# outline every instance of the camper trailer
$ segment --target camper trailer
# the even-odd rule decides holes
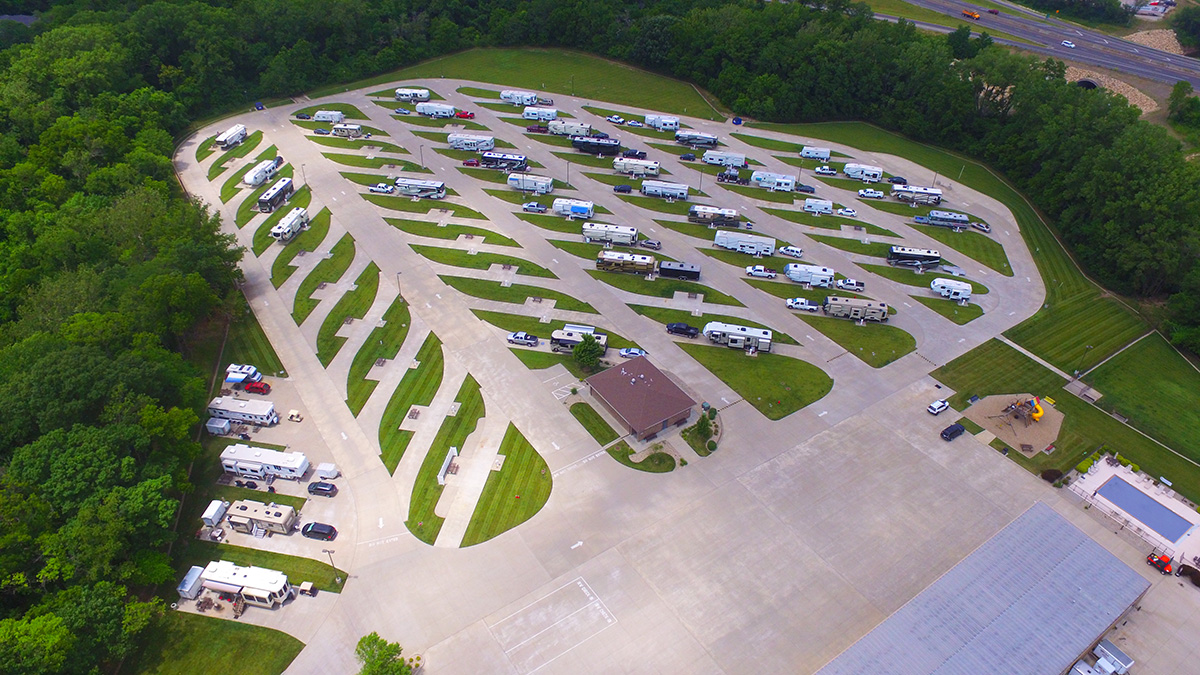
[[[507,179],[507,184],[512,188],[523,191],[529,191],[541,194],[549,193],[553,191],[553,178],[523,173],[511,173]]]
[[[803,211],[816,214],[833,214],[833,205],[832,201],[812,198],[806,198],[803,208]]]
[[[246,604],[272,609],[295,596],[294,590],[283,572],[251,566],[242,567],[228,561],[213,561],[208,564],[201,575],[203,587],[220,593],[226,593],[241,597]]]
[[[313,116],[313,120],[319,122],[326,122],[336,124],[342,124],[345,120],[345,115],[343,112],[335,110],[319,110]]]
[[[555,214],[561,215],[573,218],[590,218],[594,216],[594,203],[590,201],[571,199],[558,198],[553,201],[552,205],[552,209]]]
[[[942,201],[943,195],[941,190],[936,188],[905,185],[897,185],[892,188],[891,195],[898,200],[915,204],[938,205]]]
[[[227,446],[220,454],[220,460],[224,472],[246,478],[266,479],[269,475],[275,478],[301,480],[310,466],[309,461],[303,453],[295,452],[283,452],[241,444]]]
[[[866,182],[876,182],[882,179],[883,175],[883,169],[879,167],[852,163],[848,163],[844,165],[843,172],[847,177],[857,179]]]
[[[689,222],[704,224],[714,227],[718,226],[733,227],[740,227],[741,223],[738,212],[734,209],[729,209],[700,205],[696,205],[689,208],[688,218]]]
[[[635,246],[639,237],[637,227],[597,223],[589,223],[582,224],[582,235],[585,243],[609,243],[627,246]]]
[[[846,318],[857,321],[867,321],[886,322],[888,318],[888,307],[885,303],[873,300],[857,298],[848,298],[833,296],[828,296],[825,300],[822,310],[827,316],[839,318]]]
[[[554,119],[547,124],[548,133],[556,135],[575,136],[588,136],[592,133],[592,129],[589,124],[564,120]]]
[[[238,145],[246,139],[247,135],[247,130],[245,126],[241,124],[237,124],[218,135],[214,141],[219,148],[223,150],[227,150]]]
[[[611,138],[599,138],[587,136],[572,136],[571,141],[573,147],[583,152],[594,155],[603,155],[612,156],[619,153],[621,145],[619,139]]]
[[[532,92],[517,90],[502,90],[500,94],[500,99],[513,105],[526,106],[534,105],[538,103],[539,99],[538,95]]]
[[[645,122],[646,126],[651,127],[660,131],[671,131],[678,130],[680,126],[678,117],[652,114],[645,115]]]
[[[262,533],[290,534],[299,517],[294,508],[295,507],[273,503],[268,504],[252,500],[237,500],[228,509],[228,524],[234,531],[257,536]]]
[[[456,134],[452,133],[447,136],[447,141],[452,149],[480,152],[491,150],[495,147],[495,137],[469,134]]]
[[[397,193],[402,195],[433,199],[443,199],[447,194],[444,182],[438,181],[403,178],[398,178],[394,181]]]
[[[227,419],[233,421],[254,424],[260,426],[269,426],[279,423],[279,417],[272,402],[260,400],[248,400],[228,396],[215,398],[208,404],[207,414],[212,417]]]
[[[804,284],[814,287],[824,288],[833,287],[836,273],[833,269],[821,266],[792,263],[787,265],[784,270],[785,276],[793,282]]]
[[[803,146],[799,155],[803,158],[818,160],[824,162],[828,162],[831,156],[831,151],[829,148],[810,146]]]
[[[294,193],[294,185],[291,178],[283,177],[258,198],[258,210],[263,213],[271,213],[289,199]]]
[[[270,235],[275,239],[281,242],[285,243],[289,241],[307,226],[309,219],[306,209],[303,207],[296,207],[283,217],[276,225],[271,228]]]
[[[947,227],[959,231],[968,228],[971,222],[968,215],[956,212],[936,210],[931,210],[924,220],[926,224],[943,227]]]
[[[422,102],[416,104],[415,109],[418,114],[428,116],[434,118],[450,118],[454,116],[456,112],[456,108],[451,105],[427,102]]]
[[[557,119],[558,113],[557,109],[551,108],[531,107],[525,107],[522,115],[523,119],[530,120],[546,121],[547,122]]]
[[[688,186],[683,184],[661,181],[643,180],[640,188],[640,192],[647,196],[684,200],[688,199]]]
[[[363,135],[362,126],[358,124],[335,124],[332,128],[332,135],[349,138],[356,138]]]
[[[709,150],[704,152],[701,159],[704,163],[712,165],[740,168],[748,166],[745,155],[738,153]]]
[[[654,272],[656,268],[656,259],[649,255],[604,250],[599,253],[596,260],[596,269],[604,271],[631,272],[641,274],[649,274]]]
[[[969,301],[971,297],[972,287],[970,283],[963,281],[939,278],[932,281],[930,285],[931,290],[937,293],[942,297],[957,301]]]
[[[718,322],[708,322],[701,331],[713,344],[722,344],[734,349],[752,349],[765,352],[770,352],[773,336],[772,331],[761,328],[755,328]]]
[[[564,329],[552,331],[550,342],[551,351],[569,353],[582,341],[585,335],[591,335],[601,347],[602,355],[607,352],[607,334],[595,332],[594,327],[587,330],[575,330],[583,327],[577,326],[564,326]]]
[[[505,171],[518,172],[523,172],[528,169],[528,160],[526,156],[520,154],[502,153],[489,151],[482,153],[480,160],[480,165],[485,168],[497,169]]]
[[[727,230],[721,230],[716,232],[714,239],[715,246],[753,255],[768,256],[774,253],[776,242],[773,238]]]
[[[429,101],[431,97],[430,90],[421,88],[399,88],[395,90],[395,100],[399,101],[418,102]]]
[[[648,175],[653,176],[659,175],[660,166],[658,161],[643,160],[620,157],[613,160],[613,169],[619,173],[627,174],[635,177]]]
[[[689,263],[669,261],[663,261],[659,263],[658,275],[662,277],[667,278],[674,278],[688,280],[699,280],[701,276],[701,270],[700,266]]]
[[[717,147],[719,138],[715,135],[699,132],[687,130],[680,130],[675,132],[675,142],[694,147]]]
[[[791,192],[795,189],[797,178],[795,175],[788,175],[762,171],[754,171],[751,176],[750,180],[753,185],[775,191]]]
[[[276,174],[278,170],[283,164],[283,159],[277,156],[275,159],[265,160],[256,165],[245,174],[242,181],[247,185],[252,187],[256,187],[273,178]]]

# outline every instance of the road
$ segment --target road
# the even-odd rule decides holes
[[[1056,19],[1047,19],[1044,15],[1029,9],[1006,3],[1011,8],[998,15],[988,14],[981,6],[955,0],[905,0],[911,4],[959,19],[972,26],[974,32],[1000,31],[1028,41],[1028,43],[992,36],[996,43],[1014,47],[1044,56],[1073,61],[1113,70],[1173,85],[1176,81],[1185,80],[1200,90],[1200,61],[1144,46]],[[922,29],[949,32],[946,27],[922,22],[914,22]],[[960,14],[965,9],[980,12],[981,19],[973,22]],[[1061,45],[1062,40],[1069,40],[1077,46],[1072,49]],[[895,17],[877,15],[895,22]]]

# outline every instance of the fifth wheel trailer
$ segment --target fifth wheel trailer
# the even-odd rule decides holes
[[[523,119],[532,120],[546,121],[557,120],[558,110],[553,108],[529,107],[525,107],[522,115]]]
[[[799,155],[803,158],[815,159],[821,161],[829,161],[831,155],[831,151],[829,148],[810,146],[803,146]]]
[[[525,106],[537,104],[539,100],[538,94],[532,92],[517,90],[501,90],[500,97],[501,100],[512,104]]]
[[[597,223],[583,223],[581,230],[584,241],[588,243],[610,243],[631,246],[636,244],[638,237],[637,227]]]
[[[620,157],[613,160],[613,169],[617,172],[634,176],[643,176],[648,175],[655,176],[659,175],[660,166],[658,161],[643,160]]]
[[[773,336],[772,331],[761,328],[756,328],[718,322],[708,322],[701,332],[712,342],[716,344],[723,344],[731,348],[740,349],[754,349],[765,352],[770,352]]]
[[[671,131],[679,129],[679,117],[649,114],[645,116],[645,125],[661,131]]]
[[[594,203],[590,201],[572,199],[558,198],[553,201],[552,206],[553,212],[557,214],[575,218],[590,218],[594,216]]]
[[[345,120],[345,115],[343,112],[334,110],[318,110],[313,116],[313,121],[324,122],[328,122],[336,124],[342,124]]]
[[[718,136],[701,132],[684,130],[680,130],[675,133],[675,142],[682,144],[697,147],[716,147],[718,144]]]
[[[279,418],[274,406],[270,401],[241,399],[230,397],[216,397],[208,405],[207,412],[209,416],[224,419],[229,419],[236,422],[244,422],[264,426],[269,426],[279,423]]]
[[[739,231],[725,230],[716,231],[714,238],[715,246],[753,255],[759,255],[768,256],[774,253],[776,242],[773,238],[743,233]]]
[[[223,472],[239,475],[243,477],[264,479],[270,476],[286,479],[301,480],[307,472],[311,463],[303,453],[278,451],[244,444],[235,444],[227,447],[219,453]]]
[[[918,204],[938,205],[942,201],[943,195],[942,190],[934,188],[906,185],[897,185],[892,188],[891,195],[898,200]]]
[[[528,168],[528,160],[526,156],[520,154],[502,153],[488,151],[482,153],[480,159],[480,165],[485,168],[489,168],[515,172],[525,172]]]
[[[794,190],[797,180],[796,175],[788,175],[762,171],[754,171],[751,176],[751,181],[754,185],[774,191],[790,192]]]
[[[431,97],[430,90],[421,88],[399,88],[395,90],[395,100],[417,102],[429,101]]]
[[[243,178],[243,182],[247,185],[254,187],[260,185],[274,177],[279,168],[283,165],[283,160],[281,156],[274,159],[262,161],[246,173]]]
[[[653,256],[615,251],[604,250],[599,252],[596,261],[596,269],[606,271],[631,272],[642,274],[649,274],[654,272],[656,267],[656,260]]]
[[[688,185],[661,181],[643,180],[640,189],[641,193],[647,196],[660,197],[684,200],[688,199]]]
[[[970,300],[972,289],[971,283],[950,279],[939,278],[932,281],[930,285],[931,290],[948,299],[959,301],[966,301]]]
[[[456,112],[456,108],[451,105],[441,104],[429,102],[420,102],[415,106],[415,110],[419,114],[435,118],[449,118],[454,116]]]
[[[740,221],[738,213],[735,209],[728,209],[696,204],[689,209],[688,218],[689,222],[705,224],[712,226],[725,226],[740,227]]]
[[[707,164],[737,168],[742,168],[747,166],[746,158],[744,154],[739,153],[708,150],[702,154],[701,161]]]
[[[833,296],[827,296],[821,310],[826,314],[832,317],[871,321],[884,322],[888,321],[888,306],[882,302],[858,298],[849,298]]]
[[[792,263],[787,265],[784,270],[785,276],[796,283],[807,284],[813,287],[820,287],[827,288],[833,286],[836,274],[833,269],[821,266]]]
[[[868,182],[875,182],[881,180],[883,176],[883,169],[879,167],[852,163],[849,163],[844,166],[843,171],[846,176]]]
[[[805,203],[803,207],[803,211],[816,214],[833,214],[833,203],[829,200],[806,198]]]
[[[549,193],[553,191],[553,178],[523,173],[511,173],[507,179],[507,184],[511,187],[518,190],[535,192],[541,194]]]
[[[245,126],[241,124],[237,124],[217,136],[215,142],[222,150],[226,150],[240,144],[247,136],[247,130]]]
[[[485,151],[492,150],[495,146],[495,142],[494,137],[468,134],[448,134],[447,140],[451,148],[460,150],[475,151]]]
[[[549,133],[555,135],[578,136],[587,136],[591,134],[592,130],[591,125],[584,123],[574,122],[567,120],[563,120],[553,119],[546,125]]]

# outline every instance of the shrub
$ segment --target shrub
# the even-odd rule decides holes
[[[707,449],[711,452],[717,450],[717,444],[714,440],[709,440],[706,445]]]
[[[1140,473],[1140,468],[1138,464],[1134,463],[1130,463],[1130,465],[1129,465],[1131,469],[1134,473]]]
[[[707,419],[711,420],[715,419],[718,411],[714,408],[709,408],[707,415]]]
[[[679,462],[680,466],[685,466],[688,464],[686,459],[682,459],[682,457]]]
[[[1076,466],[1076,470],[1081,474],[1086,474],[1094,462],[1094,457],[1089,457],[1089,458],[1081,462]]]
[[[1125,458],[1118,455],[1117,458],[1121,466],[1126,467],[1130,466],[1131,462]]]
[[[1055,483],[1061,479],[1063,474],[1060,470],[1051,468],[1046,470],[1041,473],[1041,478],[1046,481],[1051,483]]]
[[[709,418],[705,416],[701,416],[697,421],[695,426],[696,432],[701,439],[706,441],[710,439],[713,434],[712,426]]]

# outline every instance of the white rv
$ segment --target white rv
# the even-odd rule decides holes
[[[561,215],[573,218],[590,218],[594,216],[594,203],[590,201],[572,199],[558,198],[552,202],[552,209],[555,214]]]
[[[797,177],[793,175],[788,175],[762,171],[754,171],[751,176],[751,183],[756,186],[768,189],[774,191],[790,192],[794,190],[797,181]]]
[[[689,208],[688,218],[689,222],[700,223],[715,226],[722,225],[740,227],[740,221],[738,213],[735,209],[720,208],[703,205],[696,205]]]
[[[661,131],[673,131],[679,129],[679,117],[651,114],[645,115],[645,125]]]
[[[281,242],[288,242],[297,234],[305,228],[309,221],[308,213],[304,207],[296,207],[287,214],[283,216],[279,222],[271,228],[270,235],[277,240]]]
[[[248,604],[272,609],[295,596],[294,590],[283,572],[251,566],[239,566],[229,561],[214,561],[207,564],[200,576],[203,587],[222,593],[227,593],[239,596]]]
[[[429,101],[431,97],[430,90],[421,88],[399,88],[395,90],[395,100],[400,101],[420,102],[425,101]]]
[[[320,122],[327,122],[337,124],[342,124],[345,120],[345,115],[343,112],[334,110],[319,110],[313,116],[313,120]]]
[[[241,383],[260,382],[263,378],[263,374],[254,366],[250,364],[229,364],[227,367],[225,382],[232,383]]]
[[[774,333],[768,329],[756,328],[718,322],[709,322],[703,327],[702,334],[715,344],[723,344],[731,348],[740,349],[754,349],[765,352],[770,351]]]
[[[517,90],[502,90],[500,94],[500,100],[516,105],[528,106],[536,104],[539,99],[538,95],[532,92]]]
[[[447,136],[447,140],[451,148],[460,150],[475,151],[483,151],[492,150],[495,145],[494,137],[488,136],[465,134],[456,134],[452,133]]]
[[[361,136],[363,133],[361,125],[355,124],[337,124],[332,127],[332,133],[334,136],[338,136],[350,138],[355,138]]]
[[[209,416],[218,418],[229,419],[233,421],[250,423],[262,426],[277,425],[279,418],[274,406],[270,401],[241,399],[232,397],[218,397],[210,401],[207,410]]]
[[[717,147],[719,138],[716,135],[693,131],[685,130],[680,130],[675,132],[675,142],[695,147]]]
[[[784,272],[788,279],[798,283],[827,288],[833,286],[836,273],[833,269],[821,266],[798,264],[793,263],[786,265]]]
[[[686,200],[688,197],[688,185],[661,181],[644,180],[641,185],[640,190],[644,195],[665,198]]]
[[[827,296],[822,311],[828,316],[840,318],[846,318],[857,321],[865,321],[888,322],[888,307],[886,303],[860,298],[851,298],[832,296]]]
[[[829,148],[809,146],[803,146],[799,155],[803,158],[814,159],[819,160],[824,162],[828,162],[831,156],[831,151]]]
[[[833,214],[833,203],[829,200],[806,198],[805,203],[803,207],[803,211],[816,214]]]
[[[507,184],[515,189],[523,191],[531,191],[541,194],[553,192],[553,178],[524,173],[513,173],[508,176],[507,180]]]
[[[260,447],[255,447],[244,444],[235,444],[227,447],[220,453],[220,459],[224,472],[244,477],[264,479],[268,476],[298,480],[305,475],[310,465],[309,461],[303,453],[295,452],[282,452]]]
[[[427,102],[420,102],[415,107],[415,111],[419,114],[435,118],[449,118],[454,116],[456,112],[456,108],[451,105]]]
[[[260,185],[274,177],[279,168],[282,164],[282,158],[277,158],[269,160],[264,160],[248,171],[243,177],[243,181],[246,185],[254,187]]]
[[[628,246],[636,245],[638,238],[638,232],[637,227],[597,223],[584,223],[582,227],[582,235],[585,243],[610,243]]]
[[[641,274],[650,274],[654,272],[656,267],[656,259],[652,256],[648,255],[608,250],[603,250],[598,253],[596,261],[596,269],[602,271],[631,272]]]
[[[944,279],[940,278],[932,281],[930,285],[931,290],[948,299],[959,301],[969,301],[971,297],[972,287],[970,283],[951,279]]]
[[[882,179],[883,175],[883,169],[879,167],[850,163],[846,163],[843,170],[846,176],[866,182],[876,182]]]
[[[395,180],[396,192],[402,195],[433,199],[441,199],[445,197],[447,193],[444,182],[438,181],[404,178],[402,177]]]
[[[742,168],[747,166],[746,158],[744,154],[738,153],[709,150],[704,152],[701,159],[705,163],[712,165],[724,166],[736,168]]]
[[[546,121],[557,120],[558,111],[552,108],[530,107],[525,107],[522,116],[524,119],[531,120]]]
[[[238,145],[246,139],[247,135],[247,131],[245,126],[241,124],[237,124],[217,136],[215,142],[218,147],[223,150],[227,150]]]
[[[634,176],[643,176],[648,175],[655,176],[659,175],[660,167],[659,162],[647,160],[620,157],[613,160],[613,169],[617,172]]]
[[[906,185],[897,185],[892,188],[892,196],[898,200],[918,204],[937,205],[941,203],[943,196],[942,190],[936,188]]]
[[[753,255],[769,256],[774,253],[776,242],[773,238],[743,233],[739,231],[721,230],[714,235],[714,245],[719,247]]]
[[[548,132],[555,135],[578,136],[588,136],[592,133],[592,128],[589,124],[556,119],[550,121],[547,126]]]

